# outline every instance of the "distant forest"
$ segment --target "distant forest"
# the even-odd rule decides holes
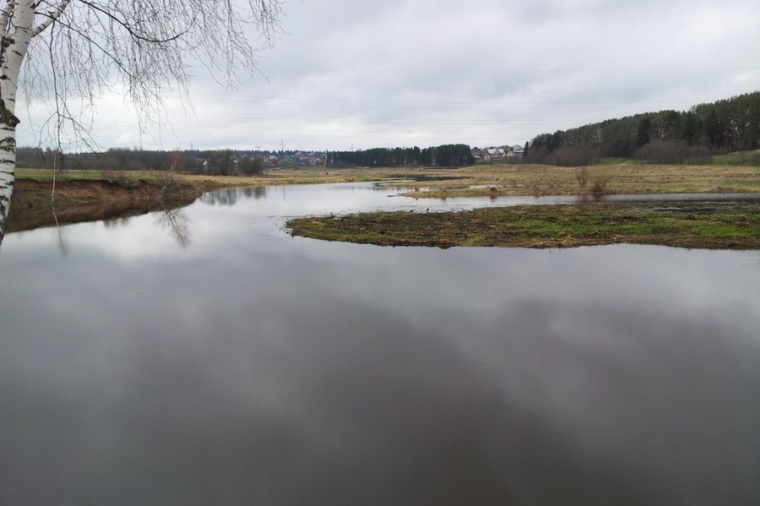
[[[558,165],[587,165],[601,158],[632,158],[647,162],[660,163],[700,163],[709,160],[712,155],[760,148],[760,92],[753,92],[713,103],[697,105],[684,112],[668,110],[609,120],[563,131],[539,135],[526,145],[525,161],[532,163],[548,163]]]
[[[304,159],[327,160],[327,165],[333,167],[375,167],[430,166],[449,167],[471,165],[475,162],[470,147],[464,144],[449,144],[427,148],[376,148],[367,150],[323,152],[309,156],[297,151],[277,152],[259,152],[224,150],[175,152],[121,148],[114,148],[101,153],[91,152],[64,155],[63,163],[59,153],[57,163],[67,169],[112,171],[133,170],[165,170],[173,166],[175,171],[189,173],[204,173],[225,175],[237,173],[251,174],[261,172],[265,166],[291,167],[297,164],[304,164]],[[28,168],[53,168],[57,152],[38,148],[21,147],[17,151],[17,166]]]
[[[378,148],[356,151],[337,151],[328,153],[328,165],[335,166],[393,167],[406,166],[428,166],[451,167],[475,164],[475,160],[470,147],[465,144],[449,144],[421,149],[417,147],[409,148]]]

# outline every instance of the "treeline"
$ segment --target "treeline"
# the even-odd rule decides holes
[[[306,164],[304,160],[313,157],[305,153],[293,151],[282,151],[278,153],[225,150],[208,150],[164,151],[121,148],[113,148],[103,152],[74,153],[62,155],[49,149],[18,147],[17,152],[17,166],[28,168],[51,168],[56,167],[65,169],[110,171],[173,170],[186,173],[227,175],[240,173],[253,174],[262,172],[265,166],[273,163],[283,167]],[[452,167],[470,165],[475,163],[470,147],[464,144],[448,144],[426,148],[379,148],[357,151],[339,151],[317,154],[321,164],[325,156],[329,165],[335,167],[362,166],[367,167],[430,166]],[[270,156],[276,160],[270,162]]]
[[[61,158],[65,168],[83,170],[167,170],[178,154],[183,167],[192,167],[193,159],[184,153],[123,148],[114,148],[104,152],[91,152],[71,154],[66,154]],[[57,153],[49,148],[45,149],[30,147],[18,147],[17,152],[17,166],[28,168],[52,168]],[[59,160],[61,160],[60,153],[58,153]]]
[[[431,166],[452,167],[470,165],[475,163],[470,146],[463,144],[447,144],[439,146],[421,149],[417,147],[409,148],[375,148],[367,150],[353,151],[337,151],[328,153],[327,158],[329,165],[337,167],[346,166],[381,167],[420,166]]]
[[[527,145],[525,161],[535,163],[548,163],[560,165],[586,165],[599,158],[610,157],[632,158],[655,163],[698,163],[708,160],[712,155],[734,151],[760,149],[760,92],[755,92],[712,103],[696,105],[688,111],[680,112],[672,110],[641,114],[620,119],[613,119],[572,129],[537,136]]]
[[[25,147],[18,147],[17,152],[17,166],[27,168],[61,168],[65,169],[112,171],[167,170],[195,174],[212,174],[227,175],[236,173],[251,174],[261,173],[264,169],[264,160],[260,155],[247,152],[236,152],[232,150],[184,151],[164,151],[121,148],[113,148],[103,152],[93,152],[65,154],[48,149]]]

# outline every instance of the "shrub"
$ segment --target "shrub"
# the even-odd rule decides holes
[[[576,167],[588,165],[592,165],[597,157],[595,152],[592,149],[583,147],[562,147],[547,155],[546,163],[559,166],[572,167]]]
[[[709,150],[702,146],[690,146],[684,142],[671,140],[665,141],[656,139],[649,142],[637,150],[635,154],[635,158],[648,163],[663,164],[708,164],[711,160],[711,154]]]
[[[590,190],[591,194],[598,197],[604,195],[608,193],[607,186],[611,179],[611,176],[600,172],[596,172],[592,177]]]
[[[264,162],[263,158],[256,156],[258,157],[245,157],[240,160],[239,165],[239,169],[242,174],[247,175],[261,175],[264,171]]]

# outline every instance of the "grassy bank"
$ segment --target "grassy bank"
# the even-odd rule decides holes
[[[190,188],[194,188],[204,191],[222,188],[243,187],[273,185],[335,183],[382,180],[390,178],[397,171],[392,169],[353,169],[327,170],[321,168],[310,168],[282,169],[268,171],[261,175],[243,176],[199,175],[176,173],[171,176],[175,183]],[[64,183],[82,181],[101,181],[105,180],[128,183],[135,182],[150,184],[163,184],[167,177],[167,173],[159,171],[97,171],[67,170],[58,180]],[[53,174],[52,170],[31,169],[17,169],[16,179],[53,183]],[[416,173],[410,170],[410,174]]]
[[[368,213],[339,217],[319,217],[292,219],[287,224],[294,235],[326,240],[394,246],[491,246],[545,248],[628,243],[716,249],[760,249],[760,204],[752,202],[722,202],[592,203],[578,205],[524,206],[481,209],[465,212],[425,213],[394,212]]]
[[[450,170],[438,169],[424,172],[428,177],[409,183],[413,190],[406,195],[417,198],[437,198],[482,196],[559,195],[577,195],[592,194],[597,190],[603,194],[717,193],[740,192],[760,192],[760,167],[730,166],[642,165],[629,163],[575,168],[539,165],[489,165]],[[413,172],[407,177],[415,177]]]
[[[398,184],[397,180],[404,180],[404,186],[411,188],[408,196],[440,198],[464,196],[580,195],[593,193],[595,185],[604,194],[632,194],[738,192],[760,192],[760,167],[720,165],[697,166],[679,165],[644,165],[627,162],[575,168],[527,164],[505,164],[483,165],[453,169],[435,168],[380,168],[326,169],[322,167],[271,170],[257,177],[174,174],[175,183],[201,192],[217,188],[271,185],[385,181],[389,184]],[[119,172],[70,170],[66,172],[65,181],[105,180],[162,184],[166,177],[165,172],[145,171]],[[52,183],[52,172],[47,170],[18,169],[17,179]]]

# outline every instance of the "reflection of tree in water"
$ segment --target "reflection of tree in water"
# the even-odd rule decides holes
[[[63,257],[67,257],[69,252],[69,247],[64,232],[63,228],[59,224],[57,215],[51,200],[51,209],[55,222],[55,228],[57,235],[57,246],[60,252]]]
[[[182,208],[172,209],[168,209],[164,207],[162,213],[158,215],[157,223],[162,227],[167,228],[171,237],[184,249],[190,244],[190,238],[189,219]]]
[[[229,206],[235,205],[239,196],[240,196],[241,190],[237,189],[229,189],[225,190],[220,190],[208,193],[201,197],[201,202],[212,205]]]
[[[102,222],[105,229],[113,229],[113,230],[122,228],[126,228],[130,221],[133,216],[123,216],[121,217],[116,217],[103,220]]]
[[[252,187],[243,189],[243,194],[248,198],[252,197],[258,200],[266,196],[266,187],[262,186],[257,187]]]
[[[244,188],[219,190],[207,193],[200,198],[201,202],[211,205],[232,206],[236,204],[238,199],[242,197],[260,199],[266,196],[267,191],[265,186],[260,186],[256,187],[248,187]]]

